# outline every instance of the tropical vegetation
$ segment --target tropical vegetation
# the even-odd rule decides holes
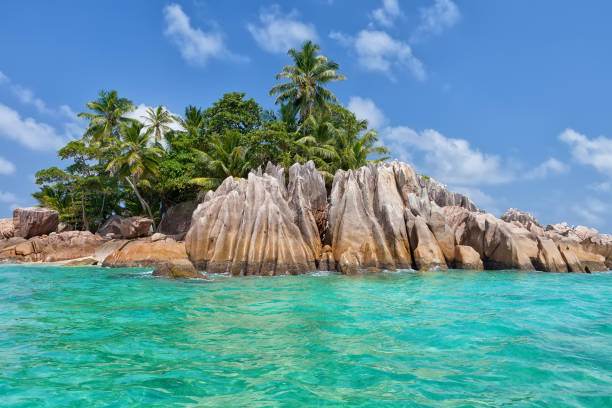
[[[42,187],[33,196],[43,205],[58,210],[61,221],[73,228],[95,231],[112,215],[145,215],[156,221],[174,204],[195,199],[200,193],[216,188],[226,177],[245,178],[251,170],[272,162],[287,168],[294,164],[312,160],[330,185],[336,170],[357,168],[371,161],[386,160],[389,152],[379,141],[377,132],[338,103],[337,97],[327,88],[330,83],[347,79],[339,72],[339,65],[320,53],[319,46],[309,41],[300,48],[287,51],[293,63],[284,67],[276,76],[278,82],[270,91],[279,110],[265,110],[254,100],[239,92],[227,93],[206,109],[189,104],[182,115],[174,115],[162,105],[147,109],[145,114],[136,118],[133,101],[118,95],[117,90],[101,91],[96,99],[85,104],[87,111],[78,115],[90,122],[81,139],[71,141],[58,151],[58,156],[70,163],[64,168],[53,167],[36,172],[36,182]]]

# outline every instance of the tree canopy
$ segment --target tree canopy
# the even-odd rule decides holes
[[[113,90],[102,90],[96,99],[85,104],[88,110],[78,116],[90,120],[82,139],[72,141],[58,151],[58,156],[69,163],[64,169],[53,167],[39,171],[35,181],[42,187],[33,196],[42,204],[60,212],[60,220],[74,228],[95,231],[112,215],[146,215],[158,222],[169,207],[180,202],[195,199],[200,192],[215,188],[227,177],[246,177],[249,171],[265,165],[269,161],[286,167],[312,159],[329,184],[337,170],[355,169],[371,161],[386,160],[389,152],[379,141],[377,132],[338,103],[336,96],[326,87],[333,82],[346,79],[339,71],[339,65],[320,53],[319,46],[308,41],[299,49],[288,50],[294,65],[286,65],[275,78],[284,82],[273,86],[270,92],[279,106],[279,111],[265,110],[253,99],[240,92],[228,92],[206,109],[189,104],[182,115],[174,116],[162,105],[149,109],[140,119],[130,119],[126,115],[135,109],[133,103]]]

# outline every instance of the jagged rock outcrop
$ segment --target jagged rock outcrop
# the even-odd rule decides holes
[[[6,219],[0,219],[0,240],[12,238],[14,235],[15,230],[14,227],[13,220],[12,218],[8,218]]]
[[[41,207],[28,207],[24,208],[18,208],[14,210],[13,214],[14,236],[27,238],[49,234],[56,231],[59,223],[59,214],[57,211]]]
[[[133,239],[141,237],[145,237],[151,235],[153,222],[150,218],[140,216],[126,217],[115,215],[108,219],[104,224],[97,232],[99,235],[110,238],[117,239]]]
[[[542,227],[532,214],[525,212],[520,211],[515,208],[510,208],[501,216],[501,220],[506,222],[511,223],[515,222],[522,226],[526,229],[530,231],[535,231],[539,233],[543,232]]]
[[[172,237],[177,240],[183,240],[190,227],[193,213],[198,204],[194,201],[188,201],[174,205],[168,209],[164,215],[157,229],[157,232]]]
[[[419,185],[427,191],[427,194],[430,200],[435,203],[440,207],[453,206],[461,207],[473,212],[478,210],[475,204],[465,195],[455,192],[451,192],[447,190],[447,186],[435,180],[435,179],[426,177],[419,175],[418,177]]]
[[[445,217],[431,195],[442,202],[460,199],[451,194],[443,193],[440,186],[426,179],[418,177],[411,166],[397,161],[390,163],[371,164],[355,170],[336,172],[330,197],[329,222],[329,240],[338,269],[346,274],[367,269],[420,269],[445,268],[454,262],[455,250],[454,235],[446,223]]]
[[[496,218],[490,214],[472,212],[460,207],[446,207],[442,210],[450,227],[454,230],[456,241],[459,245],[469,246],[475,249],[481,256],[485,269],[514,269],[527,270],[534,269],[529,254],[534,255],[532,251],[523,250],[529,245],[519,247],[519,243],[526,244],[527,236],[519,237],[519,227],[513,229],[510,224]],[[537,256],[537,247],[534,254]]]
[[[317,227],[311,224],[315,216],[307,210],[311,199],[303,195],[302,186],[306,184],[310,176],[301,181],[296,177],[303,177],[309,170],[294,170],[293,177],[289,182],[293,188],[290,196],[286,188],[283,174],[278,167],[268,166],[266,173],[250,173],[247,179],[236,180],[231,177],[227,178],[216,191],[209,191],[194,213],[191,227],[185,239],[186,249],[190,259],[196,267],[212,273],[229,273],[233,275],[269,275],[296,274],[315,270],[320,250],[320,243],[313,234]],[[296,205],[304,206],[298,212],[294,209]]]
[[[94,256],[96,249],[104,244],[106,240],[87,231],[70,231],[61,233],[52,233],[48,236],[36,237],[26,240],[16,240],[15,244],[0,250],[0,259],[8,259],[23,262],[54,262]]]

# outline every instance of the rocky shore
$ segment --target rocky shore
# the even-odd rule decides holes
[[[63,262],[67,265],[99,265],[111,267],[152,267],[159,276],[181,278],[204,278],[202,271],[235,275],[272,275],[297,274],[320,270],[332,270],[347,274],[386,269],[410,269],[423,270],[456,268],[477,270],[508,269],[587,273],[612,269],[612,237],[583,226],[571,227],[564,223],[544,227],[530,214],[510,209],[500,219],[479,210],[467,196],[447,191],[445,186],[432,179],[417,175],[410,165],[396,161],[369,165],[355,170],[336,172],[330,192],[312,162],[292,165],[287,178],[283,168],[269,164],[264,171],[251,172],[247,179],[226,179],[217,190],[208,192],[199,203],[182,203],[168,210],[156,231],[152,231],[152,220],[142,217],[111,217],[96,234],[85,231],[64,231],[58,220],[58,213],[50,209],[33,207],[16,209],[12,219],[0,219],[0,262]]]

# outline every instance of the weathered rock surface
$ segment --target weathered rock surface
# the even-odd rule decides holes
[[[455,246],[455,269],[478,270],[483,270],[484,266],[479,254],[472,247],[468,246],[460,245]]]
[[[48,234],[57,230],[59,219],[59,213],[56,211],[48,208],[36,207],[27,207],[25,208],[18,208],[14,210],[13,214],[14,236],[28,238]]]
[[[338,269],[346,274],[366,269],[417,269],[445,268],[454,262],[455,250],[454,236],[435,200],[442,203],[459,201],[471,208],[476,208],[458,195],[446,193],[439,184],[418,176],[410,165],[397,162],[372,164],[356,170],[340,171],[335,175],[330,198],[329,221],[329,240]]]
[[[466,196],[459,193],[448,191],[446,185],[444,185],[432,178],[427,178],[421,175],[418,176],[419,185],[425,189],[430,200],[435,203],[440,207],[453,206],[461,207],[473,212],[477,211],[476,205]]]
[[[521,226],[530,231],[538,233],[540,236],[543,232],[543,228],[535,218],[533,215],[527,212],[522,212],[515,208],[511,208],[502,215],[501,220]]]
[[[172,236],[175,240],[183,240],[190,227],[193,213],[197,206],[196,201],[187,201],[173,206],[167,210],[158,227],[157,232],[168,236]]]
[[[13,220],[12,218],[9,218],[5,219],[0,219],[0,240],[3,239],[8,239],[13,237],[15,232],[14,227]]]
[[[247,179],[235,180],[229,176],[216,191],[207,193],[203,201],[194,212],[191,227],[184,241],[189,257],[196,267],[212,273],[229,273],[233,275],[274,275],[303,273],[317,269],[315,264],[320,254],[320,243],[314,233],[318,228],[310,223],[316,219],[313,214],[309,214],[308,208],[301,208],[298,214],[292,207],[299,202],[303,203],[311,200],[303,196],[301,188],[307,181],[300,181],[295,178],[308,172],[308,170],[294,170],[294,179],[289,179],[293,189],[291,194],[294,204],[290,204],[290,197],[284,183],[284,176],[273,166],[268,166],[267,173],[250,173]]]
[[[128,217],[123,217],[116,215],[108,219],[102,227],[97,232],[99,235],[115,239],[134,239],[151,235],[153,222],[150,218],[140,216]]]
[[[533,266],[529,255],[534,252],[531,247],[529,251],[523,250],[530,245],[519,246],[519,244],[526,244],[527,236],[520,236],[518,227],[512,228],[512,224],[507,223],[489,214],[470,212],[460,207],[446,207],[442,209],[447,221],[455,233],[456,241],[459,245],[469,246],[475,249],[481,256],[485,269],[509,269],[532,270]],[[535,248],[535,253],[537,257],[537,248]],[[526,234],[528,231],[523,230]]]
[[[20,240],[13,238],[15,244],[0,250],[0,258],[9,259],[24,262],[54,262],[89,257],[93,257],[97,248],[104,244],[104,239],[87,231],[71,231],[60,233],[53,233],[47,236],[35,237],[28,240]]]

